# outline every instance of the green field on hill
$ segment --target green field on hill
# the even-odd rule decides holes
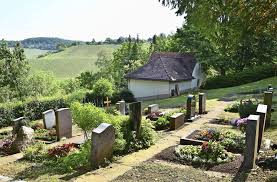
[[[40,55],[44,54],[48,52],[48,50],[33,49],[25,48],[24,47],[24,52],[27,59],[35,59]]]
[[[97,59],[97,54],[102,51],[106,52],[108,56],[112,56],[113,51],[118,48],[118,45],[79,45],[77,46],[70,47],[63,51],[58,53],[54,53],[47,56],[40,58],[36,58],[39,54],[36,56],[31,56],[36,54],[31,51],[29,53],[25,52],[29,60],[32,72],[37,71],[48,71],[53,72],[55,76],[59,79],[63,79],[75,77],[82,72],[87,71],[91,71],[96,72],[98,68],[94,65]]]

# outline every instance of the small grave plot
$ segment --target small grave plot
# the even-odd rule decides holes
[[[36,132],[35,133],[34,136],[35,140],[42,141],[46,143],[52,143],[57,141],[56,130],[57,129],[49,129],[51,130],[43,129],[38,129],[34,131]]]
[[[191,133],[187,136],[181,138],[180,143],[182,145],[201,145],[205,142],[210,141],[214,141],[219,143],[228,151],[234,153],[243,153],[244,148],[245,144],[245,136],[242,134],[238,134],[234,132],[228,130],[228,131],[221,132],[215,129],[206,129],[204,130],[196,130]]]
[[[235,158],[235,156],[231,153],[226,151],[223,146],[222,146],[216,142],[206,142],[202,144],[204,145],[193,146],[195,145],[182,145],[169,147],[158,154],[154,156],[154,159],[163,160],[170,162],[177,163],[185,165],[190,165],[194,167],[200,167],[206,170],[208,170],[213,167],[221,164],[228,163],[232,162]]]

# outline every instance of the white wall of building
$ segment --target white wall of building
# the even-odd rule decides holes
[[[180,82],[170,82],[170,90],[175,89],[175,85],[178,84],[179,88],[179,90],[180,92],[184,92],[192,88],[191,87],[192,82],[190,81],[182,81]]]
[[[153,97],[163,96],[169,96],[170,91],[169,88],[169,82],[167,81],[161,81],[143,80],[138,80],[130,79],[128,82],[128,86],[129,90],[131,90],[136,98]]]
[[[193,79],[191,84],[191,88],[195,88],[200,87],[204,80],[204,75],[202,71],[201,67],[202,66],[198,63],[197,62],[193,71],[192,76],[196,79]]]

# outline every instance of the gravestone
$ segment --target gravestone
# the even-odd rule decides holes
[[[204,93],[199,93],[199,114],[206,114],[206,94]]]
[[[43,113],[43,121],[45,129],[53,129],[51,128],[55,127],[56,123],[55,112],[53,109],[49,109],[51,110],[48,110],[44,112]]]
[[[126,113],[126,109],[125,111],[126,104],[124,100],[120,100],[122,101],[118,101],[116,104],[116,107],[119,112],[123,115],[127,114]]]
[[[58,109],[55,114],[56,118],[56,127],[57,139],[60,140],[64,137],[69,138],[73,137],[72,136],[72,118],[71,113],[69,108],[60,108],[62,109]]]
[[[137,137],[140,132],[141,123],[142,117],[142,102],[134,102],[129,104],[129,111],[130,119],[132,123],[132,129],[137,132]]]
[[[184,124],[184,113],[176,113],[171,116],[170,117],[170,130],[175,130],[180,127]]]
[[[268,91],[265,91],[264,94],[264,105],[267,105],[267,109],[266,120],[265,127],[268,128],[270,127],[271,121],[271,115],[272,101],[273,93]]]
[[[96,128],[92,131],[91,140],[92,140],[91,151],[91,165],[93,169],[97,168],[102,165],[105,164],[106,160],[111,160],[112,158],[113,146],[115,142],[115,131],[114,127],[111,124],[103,123]]]
[[[10,147],[11,153],[16,153],[20,152],[27,147],[28,147],[28,145],[32,144],[33,140],[34,130],[31,128],[25,126],[21,126],[15,136],[16,136],[14,141],[12,143]]]
[[[196,109],[196,99],[194,95],[188,95],[187,101],[186,112],[185,120],[189,122],[191,122],[197,119],[198,117],[199,119],[199,115],[196,115],[195,111]]]
[[[159,111],[159,105],[157,104],[151,104],[153,105],[149,105],[148,108],[148,114],[152,114],[151,113]]]
[[[27,123],[25,117],[22,117],[18,118],[14,120],[13,121],[13,128],[12,132],[13,136],[16,135],[22,126],[26,126]]]
[[[104,101],[104,104],[107,106],[105,107],[109,107],[111,102],[108,97],[106,97],[106,101]]]
[[[247,118],[246,131],[246,146],[244,154],[244,160],[242,164],[242,169],[247,170],[253,169],[255,167],[255,163],[257,155],[258,144],[259,126],[260,115],[251,115]]]
[[[258,143],[258,147],[257,151],[258,153],[261,147],[262,140],[265,126],[266,115],[267,111],[267,105],[259,104],[256,111],[257,113],[257,115],[258,113],[260,117],[259,126],[259,130]]]

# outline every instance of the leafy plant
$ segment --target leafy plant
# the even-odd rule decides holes
[[[93,87],[93,90],[96,95],[102,97],[111,97],[114,92],[114,87],[113,83],[110,80],[102,78],[98,80]]]
[[[159,117],[158,120],[153,122],[153,124],[156,130],[161,130],[169,128],[169,123],[170,125],[169,121],[170,120],[168,120],[164,117]]]
[[[226,112],[238,113],[240,103],[238,102],[233,103],[235,104],[231,104],[227,105],[227,107],[223,110]]]
[[[249,116],[251,114],[255,114],[256,112],[257,107],[259,103],[259,101],[258,100],[254,100],[248,99],[250,100],[241,100],[238,109],[240,117],[241,118],[245,118]]]
[[[71,152],[75,150],[76,149],[74,144],[70,143],[68,144],[66,144],[60,145],[48,150],[48,154],[50,157],[54,157],[58,158],[66,156]]]
[[[231,154],[225,151],[223,146],[216,142],[206,142],[201,145],[203,146],[195,146],[191,145],[179,146],[175,148],[175,152],[176,156],[180,158],[182,160],[184,160],[193,164],[197,164],[212,165],[229,162],[232,161],[233,158]]]
[[[23,150],[23,158],[30,161],[36,162],[40,162],[46,159],[47,157],[47,153],[45,148],[46,148],[45,144],[41,142],[37,142],[33,144],[34,145],[29,146]]]
[[[194,135],[194,138],[199,140],[210,141],[210,140],[213,141],[218,141],[222,138],[222,134],[218,131],[214,129],[205,129],[207,130],[202,130],[198,132]]]

